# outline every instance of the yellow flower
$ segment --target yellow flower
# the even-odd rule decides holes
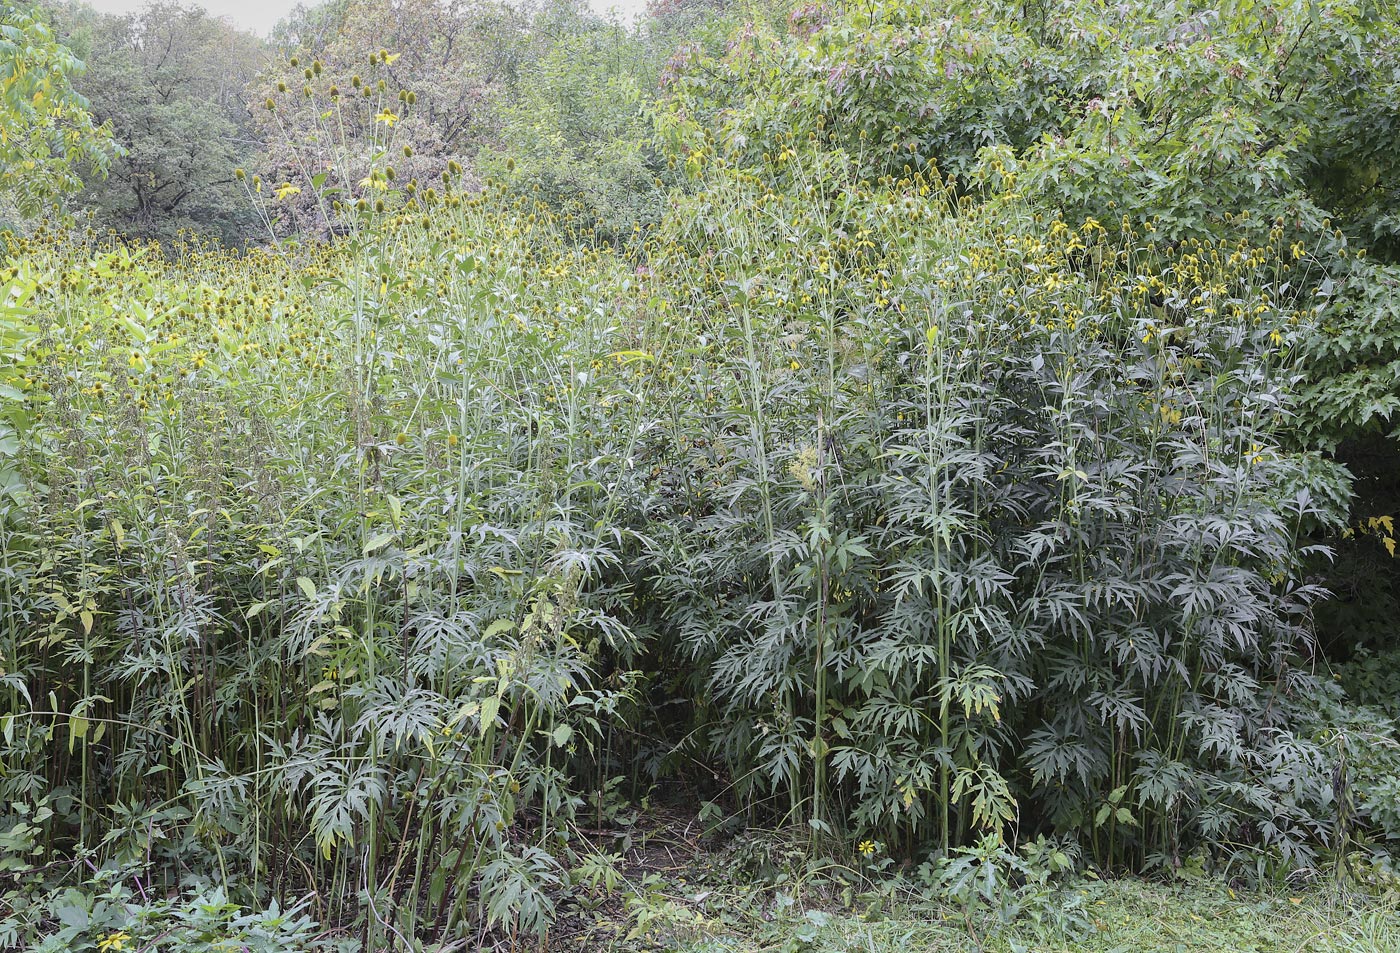
[[[858,849],[863,856],[870,857],[875,853],[875,845],[873,841],[865,840],[859,844]]]
[[[278,201],[282,201],[301,192],[300,188],[293,185],[288,182],[283,182],[276,190],[275,194]]]
[[[125,949],[125,944],[131,939],[131,935],[125,931],[116,931],[108,935],[99,942],[98,949],[104,953],[111,951],[118,953]]]
[[[383,123],[391,127],[397,122],[399,117],[392,112],[386,109],[376,115],[376,121]]]

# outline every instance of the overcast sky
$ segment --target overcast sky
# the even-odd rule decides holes
[[[285,16],[296,4],[296,0],[183,0],[201,6],[218,16],[225,17],[241,27],[256,34],[266,36],[274,24]],[[147,5],[148,0],[86,0],[90,5],[101,11],[113,13],[133,12]],[[615,8],[629,18],[644,7],[646,0],[588,0],[595,10],[605,11]]]

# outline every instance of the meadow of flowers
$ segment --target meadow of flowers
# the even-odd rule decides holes
[[[589,897],[615,890],[621,857],[600,840],[636,803],[705,804],[867,872],[909,859],[957,897],[978,869],[1023,888],[1045,871],[1223,872],[1258,884],[1344,866],[1374,884],[1392,883],[1383,843],[1400,825],[1385,795],[1390,722],[1354,720],[1320,665],[1310,615],[1325,591],[1308,567],[1321,533],[1348,524],[1345,472],[1296,437],[1309,379],[1299,359],[1325,315],[1319,262],[1353,255],[1340,235],[1255,209],[1222,210],[1216,234],[1188,234],[1144,209],[1097,216],[1043,201],[1016,156],[991,148],[953,172],[892,143],[842,145],[846,130],[765,127],[741,141],[698,135],[696,110],[676,107],[671,167],[686,172],[654,224],[610,241],[504,176],[480,185],[455,163],[420,181],[397,171],[413,154],[394,136],[413,94],[372,105],[371,141],[330,178],[244,183],[270,225],[281,202],[336,223],[337,240],[278,239],[239,254],[198,241],[139,245],[56,225],[9,237],[1,280],[0,619],[0,885],[13,870],[0,945],[48,950],[195,949],[222,936],[244,949],[436,949],[537,944]]]

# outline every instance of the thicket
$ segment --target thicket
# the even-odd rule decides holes
[[[239,256],[195,242],[157,249],[46,229],[9,240],[6,280],[0,666],[5,918],[0,944],[94,950],[120,933],[156,948],[216,935],[268,950],[316,944],[309,920],[352,925],[367,949],[545,936],[562,903],[616,883],[617,858],[590,845],[629,799],[693,796],[760,826],[796,828],[818,853],[924,860],[951,884],[986,865],[1028,878],[1026,852],[1109,871],[1218,871],[1258,879],[1337,875],[1379,886],[1392,882],[1397,754],[1386,629],[1318,640],[1330,545],[1390,559],[1394,524],[1352,485],[1345,447],[1385,441],[1395,404],[1394,203],[1382,182],[1394,152],[1395,11],[1392,4],[1164,5],[1146,13],[1072,0],[1038,6],[885,4],[745,10],[738,20],[669,18],[645,41],[599,30],[533,60],[521,108],[507,113],[484,188],[455,161],[414,177],[417,95],[377,91],[395,51],[365,59],[374,112],[348,136],[287,142],[288,168],[325,169],[248,191],[270,224],[281,203],[333,211],[346,235],[337,243],[277,242]],[[311,72],[308,110],[340,108],[329,66]],[[1345,643],[1343,679],[1330,678],[1320,642]],[[666,38],[682,44],[656,78],[644,72]],[[294,916],[269,907],[316,889]]]

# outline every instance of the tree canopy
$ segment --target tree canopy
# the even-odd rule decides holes
[[[107,179],[78,197],[78,204],[93,211],[99,224],[135,237],[168,238],[183,230],[200,231],[236,244],[257,236],[260,224],[233,172],[261,150],[244,102],[245,92],[267,57],[263,42],[194,6],[158,1],[131,15],[102,15],[78,4],[62,8],[55,14],[71,43],[83,51],[89,67],[76,86],[87,95],[94,117],[105,123],[124,150],[111,165]]]
[[[6,3],[0,11],[0,167],[0,192],[11,198],[22,213],[31,214],[47,202],[81,189],[84,171],[101,175],[107,170],[114,152],[109,131],[96,122],[85,99],[74,86],[85,65],[68,47],[59,42],[42,15],[28,6]]]

